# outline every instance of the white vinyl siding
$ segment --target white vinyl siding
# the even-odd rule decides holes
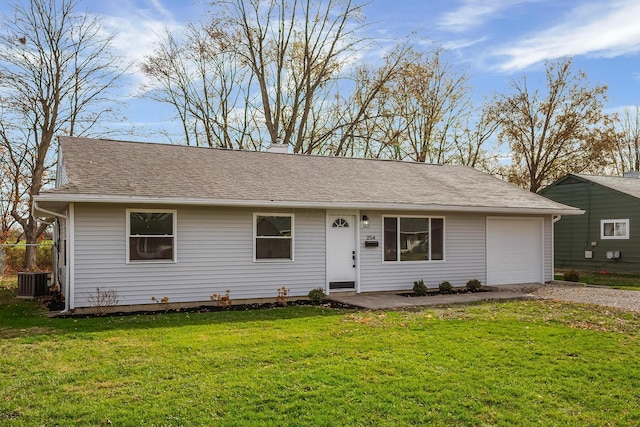
[[[295,212],[296,229],[295,246],[296,263],[253,263],[253,214],[256,209],[153,206],[154,209],[177,209],[177,263],[126,263],[126,209],[136,210],[137,206],[94,204],[76,204],[75,219],[76,307],[88,307],[87,299],[97,288],[118,290],[121,305],[152,303],[151,298],[169,297],[169,302],[209,301],[211,294],[231,290],[231,299],[260,298],[276,298],[278,288],[284,286],[290,290],[290,296],[306,296],[311,289],[325,286],[325,211],[305,209]]]
[[[544,216],[543,219],[543,234],[544,242],[543,240],[544,255],[543,260],[544,264],[544,268],[543,281],[550,281],[554,279],[553,262],[553,227],[552,216]]]
[[[255,298],[276,298],[278,287],[290,288],[292,297],[305,296],[311,289],[326,286],[326,211],[313,209],[283,209],[278,212],[295,214],[295,262],[254,263],[254,214],[261,210],[253,208],[235,208],[75,204],[74,225],[75,307],[88,307],[87,299],[97,289],[117,289],[121,305],[152,303],[151,298],[168,297],[170,302],[187,302],[208,301],[211,294],[230,290],[232,300]],[[369,228],[359,228],[360,239],[357,246],[359,292],[406,290],[411,288],[414,281],[421,279],[431,288],[436,288],[441,281],[449,281],[455,286],[464,286],[469,279],[477,279],[486,284],[486,244],[487,214],[446,213],[444,262],[383,262],[382,216],[398,216],[398,211],[362,211],[369,219]],[[176,263],[126,263],[126,210],[138,208],[175,209],[177,217],[176,242],[178,250]],[[544,280],[552,280],[551,216],[544,216]],[[416,212],[416,216],[440,216],[438,212]],[[365,240],[377,240],[380,245],[365,247]]]
[[[378,212],[366,211],[369,221],[369,228],[361,230],[360,255],[360,291],[364,292],[411,289],[415,280],[423,279],[429,288],[436,288],[441,281],[449,281],[455,286],[464,286],[469,279],[477,279],[484,283],[486,278],[485,259],[485,215],[446,214],[444,242],[444,255],[445,261],[429,262],[383,262],[382,216],[399,216],[392,212]],[[380,242],[379,247],[365,247],[365,239],[374,238]],[[445,215],[423,212],[405,216],[420,216],[441,217]]]

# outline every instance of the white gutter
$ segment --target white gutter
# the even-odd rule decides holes
[[[61,213],[56,212],[45,209],[39,206],[38,205],[38,201],[34,199],[34,201],[32,207],[32,214],[35,218],[36,217],[35,212],[36,210],[40,212],[44,213],[53,217],[59,217],[67,219],[67,216]]]
[[[43,194],[36,197],[39,202],[52,202],[71,203],[75,202],[98,203],[158,204],[196,205],[202,206],[243,207],[303,208],[332,209],[415,211],[454,212],[495,213],[512,213],[542,215],[556,214],[571,215],[582,215],[585,211],[576,208],[568,209],[512,207],[472,206],[431,204],[415,204],[405,203],[345,202],[297,201],[251,200],[216,199],[196,198],[173,198],[151,197],[121,196],[110,196],[79,194]]]
[[[553,220],[553,222],[554,224],[560,220],[561,220],[562,216],[560,215],[554,215]],[[584,211],[583,212],[584,214]]]

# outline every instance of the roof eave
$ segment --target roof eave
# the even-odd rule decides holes
[[[461,212],[505,214],[575,215],[582,215],[585,211],[575,208],[532,207],[484,206],[396,203],[386,202],[382,203],[374,202],[308,201],[260,200],[211,199],[205,198],[174,198],[113,195],[73,194],[60,194],[46,193],[34,197],[39,204],[44,206],[48,203],[97,203],[160,204],[172,204],[192,206],[252,207],[326,209],[360,209],[406,211]]]

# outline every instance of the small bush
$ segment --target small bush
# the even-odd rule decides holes
[[[427,294],[427,287],[425,284],[423,279],[419,279],[421,280],[414,281],[413,288],[414,293],[418,296],[426,296]]]
[[[117,290],[113,289],[106,290],[102,290],[97,287],[95,293],[88,295],[88,301],[90,306],[94,311],[97,316],[102,316],[112,311],[118,304],[120,300]]]
[[[311,302],[315,304],[319,304],[323,302],[327,296],[322,288],[318,287],[318,288],[313,289],[308,293],[308,297]]]
[[[277,295],[276,299],[278,304],[282,306],[287,306],[288,303],[289,289],[283,286],[283,287],[277,289]]]
[[[482,287],[482,285],[480,281],[476,279],[472,279],[467,282],[466,286],[469,291],[474,292],[479,291]]]
[[[215,293],[210,296],[210,300],[215,302],[220,306],[227,308],[232,304],[232,300],[230,298],[230,289],[227,289],[225,294],[219,294]]]
[[[6,269],[5,273],[15,273],[24,270],[24,260],[26,249],[25,245],[19,245],[17,246],[8,246],[4,248],[4,268]],[[52,266],[52,241],[41,241],[36,252],[36,260],[37,268],[42,271],[50,271]],[[2,262],[0,259],[0,265]]]
[[[574,270],[570,270],[570,271],[564,273],[564,279],[565,281],[574,282],[579,282],[580,280],[579,274],[578,271]]]
[[[447,293],[452,291],[452,287],[451,283],[447,281],[444,281],[439,284],[439,288],[440,292],[445,293]]]

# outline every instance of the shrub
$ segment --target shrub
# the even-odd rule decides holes
[[[439,284],[439,288],[440,292],[447,293],[452,291],[452,287],[451,283],[447,281],[444,281]]]
[[[113,289],[105,290],[101,290],[100,288],[96,288],[96,291],[88,296],[88,301],[90,306],[94,312],[98,316],[102,316],[112,311],[118,304],[120,300],[117,290]]]
[[[23,244],[16,246],[8,246],[4,248],[4,267],[7,273],[13,273],[21,271],[24,269],[24,260],[26,248]],[[36,251],[36,260],[37,268],[42,271],[50,271],[52,266],[52,241],[41,241]],[[2,260],[0,260],[0,264],[2,264]]]
[[[466,286],[469,291],[474,292],[478,291],[481,289],[482,285],[480,281],[476,279],[472,279],[467,282]]]
[[[277,289],[277,295],[276,299],[278,304],[282,306],[287,306],[288,303],[289,289],[283,286],[283,287]]]
[[[426,296],[427,294],[427,287],[425,284],[423,279],[419,279],[421,280],[414,281],[413,288],[414,293],[418,296]]]
[[[574,270],[570,270],[570,271],[564,273],[564,279],[565,281],[574,282],[579,282],[580,279],[578,271]]]
[[[322,303],[325,299],[326,295],[323,289],[319,287],[309,291],[308,296],[309,300],[314,304],[318,304]]]
[[[232,304],[232,300],[230,298],[230,289],[226,289],[226,294],[219,294],[215,293],[210,296],[210,300],[215,302],[220,306],[227,308]]]

